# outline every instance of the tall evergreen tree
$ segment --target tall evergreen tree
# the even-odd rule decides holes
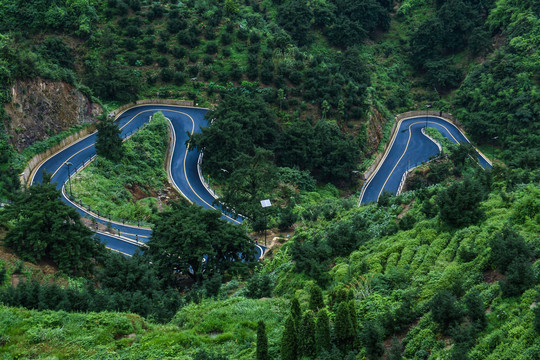
[[[265,325],[264,321],[260,320],[258,323],[257,332],[257,338],[256,359],[259,360],[269,360],[268,349],[268,341],[266,333]]]
[[[403,359],[402,355],[403,349],[403,347],[401,343],[398,338],[394,336],[391,341],[391,346],[388,350],[386,356],[387,360],[401,360]]]
[[[315,338],[317,350],[318,353],[321,353],[323,351],[330,351],[331,347],[330,327],[328,315],[326,309],[321,309],[318,313],[316,324]]]
[[[325,307],[323,296],[321,288],[317,285],[313,285],[310,290],[309,308],[314,312],[316,312]]]
[[[336,316],[334,330],[335,328],[335,335],[338,348],[345,354],[351,349],[354,338],[354,331],[353,326],[351,320],[349,309],[348,302],[341,302],[338,307]]]
[[[107,116],[103,116],[97,126],[97,138],[95,146],[98,155],[115,162],[119,161],[123,156],[123,144],[122,139],[120,136],[120,130],[117,124],[112,120],[107,118]]]
[[[535,329],[539,334],[540,332],[540,305],[537,304],[533,311],[534,311],[535,318],[534,319],[534,325]]]
[[[6,274],[7,272],[5,266],[2,264],[0,267],[0,285],[1,287],[4,283],[6,278]]]
[[[352,331],[353,341],[353,345],[354,349],[359,347],[358,338],[358,319],[356,309],[355,301],[353,300],[349,300],[348,305],[350,318],[351,318]]]
[[[299,302],[297,298],[295,296],[291,302],[291,314],[297,328],[300,326],[301,316],[301,310]]]
[[[298,351],[297,336],[294,320],[291,314],[285,321],[285,326],[281,341],[281,356],[282,360],[297,360]]]
[[[356,336],[358,329],[358,322],[356,310],[356,306],[354,300],[350,300],[348,303],[350,318],[351,316],[351,322],[353,331]]]
[[[368,321],[364,326],[361,333],[361,339],[364,346],[369,359],[378,359],[384,352],[382,345],[382,331],[379,325],[374,321]]]
[[[313,315],[312,311],[309,310],[304,313],[300,327],[299,332],[298,342],[299,348],[299,354],[304,357],[311,358],[315,357],[316,353],[315,338],[315,324]]]
[[[484,305],[481,297],[477,290],[471,292],[465,296],[464,302],[467,310],[467,314],[471,322],[475,323],[480,329],[484,329],[487,324]]]

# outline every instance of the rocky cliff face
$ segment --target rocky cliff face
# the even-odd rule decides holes
[[[101,112],[101,107],[97,104],[92,102],[84,95],[71,85],[66,83],[35,78],[30,80],[18,80],[11,89],[12,102],[6,105],[7,119],[5,123],[6,130],[11,137],[12,144],[19,152],[37,141],[43,140],[60,132],[68,129],[75,125],[85,123],[96,123],[96,118]]]
[[[383,136],[383,132],[384,126],[387,120],[383,117],[377,109],[373,107],[370,114],[367,125],[367,147],[368,155],[372,155],[376,151]]]

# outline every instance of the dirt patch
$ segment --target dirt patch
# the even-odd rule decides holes
[[[148,194],[136,184],[129,186],[125,186],[125,187],[131,194],[134,200],[136,201],[149,197],[155,197],[155,195],[153,196]]]
[[[483,275],[484,282],[489,283],[487,284],[492,284],[504,278],[504,275],[501,274],[495,270],[488,270],[484,272]]]
[[[271,259],[276,251],[286,242],[291,238],[294,233],[294,228],[289,229],[291,230],[281,232],[276,229],[267,229],[267,239],[266,244],[267,250],[263,256],[263,259]],[[255,240],[259,245],[264,246],[265,240],[264,232],[259,233],[250,233],[251,238]]]
[[[35,279],[41,282],[47,277],[54,275],[58,272],[58,268],[53,262],[48,259],[44,259],[36,264],[31,263],[26,261],[22,262],[10,249],[4,246],[0,246],[0,258],[4,263],[7,268],[14,272],[11,276],[11,282],[12,286],[17,287],[18,284],[25,279],[25,275],[23,275],[19,272],[15,272],[21,265],[25,272],[30,272],[32,279]],[[56,282],[63,285],[65,281],[61,279],[57,279]],[[50,277],[48,281],[51,281]]]
[[[223,333],[223,331],[219,330],[213,330],[209,332],[208,333],[209,337],[211,338],[215,338],[219,335]]]
[[[398,214],[397,218],[400,219],[405,215],[406,215],[409,210],[413,205],[415,202],[415,200],[414,200],[409,204],[402,204],[403,208],[403,210]]]

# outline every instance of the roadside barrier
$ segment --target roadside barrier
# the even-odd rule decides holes
[[[360,206],[361,199],[363,198],[365,191],[372,179],[384,162],[385,159],[394,142],[397,135],[397,131],[402,121],[409,118],[416,117],[429,116],[438,117],[451,123],[458,129],[470,144],[470,141],[465,134],[463,126],[452,114],[441,111],[431,110],[418,110],[416,111],[411,111],[399,114],[394,117],[396,121],[392,127],[390,139],[386,145],[383,152],[377,156],[374,162],[364,174],[364,179],[366,179],[362,187],[359,199],[358,206]],[[476,151],[491,165],[492,165],[491,161],[482,153],[477,148]],[[439,148],[440,145],[424,133],[429,138],[436,143]],[[402,188],[403,184],[400,184],[400,189]],[[401,182],[404,182],[403,177]]]
[[[83,138],[91,134],[96,131],[95,125],[91,125],[76,133],[69,136],[64,139],[59,143],[46,150],[46,151],[35,155],[35,156],[30,159],[22,173],[21,172],[19,176],[21,185],[24,188],[31,184],[30,183],[34,170],[36,169],[46,160],[62,150],[66,147],[69,146]]]

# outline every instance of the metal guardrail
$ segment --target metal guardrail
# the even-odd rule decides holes
[[[359,206],[368,185],[384,161],[397,136],[397,131],[402,120],[413,117],[428,116],[439,117],[452,123],[463,135],[470,143],[470,141],[466,136],[462,125],[452,114],[441,111],[431,110],[420,110],[416,111],[411,111],[399,114],[394,117],[396,121],[392,127],[390,139],[386,145],[382,153],[378,155],[371,167],[364,173],[364,177],[366,180],[363,184],[359,198]],[[402,179],[400,185],[399,193],[402,189],[407,172]],[[423,132],[431,140],[439,147],[439,151],[442,150],[441,146],[433,139]],[[490,165],[491,163],[487,157],[477,150],[481,156],[485,158]],[[409,170],[415,169],[413,167]]]
[[[62,140],[57,144],[48,149],[44,152],[37,154],[30,159],[27,164],[23,171],[19,176],[20,182],[22,187],[28,186],[30,181],[31,181],[33,172],[45,161],[56,154],[61,151],[65,148],[75,143],[93,133],[96,131],[95,125],[91,125],[76,133],[69,136]]]
[[[422,162],[421,164],[417,164],[412,167],[406,171],[403,175],[397,190],[396,195],[400,195],[403,190],[408,174],[418,167],[420,165],[426,164],[431,162],[433,160],[429,160],[426,162]],[[438,148],[439,152],[439,155],[442,151],[442,147],[441,144],[431,137],[426,133],[424,128],[421,128],[421,133],[433,142],[435,143]]]
[[[206,182],[202,173],[201,166],[204,153],[202,151],[199,155],[197,162],[197,169],[199,178],[201,182],[207,191],[216,199],[219,197],[215,192],[215,191],[211,189],[208,183]]]

